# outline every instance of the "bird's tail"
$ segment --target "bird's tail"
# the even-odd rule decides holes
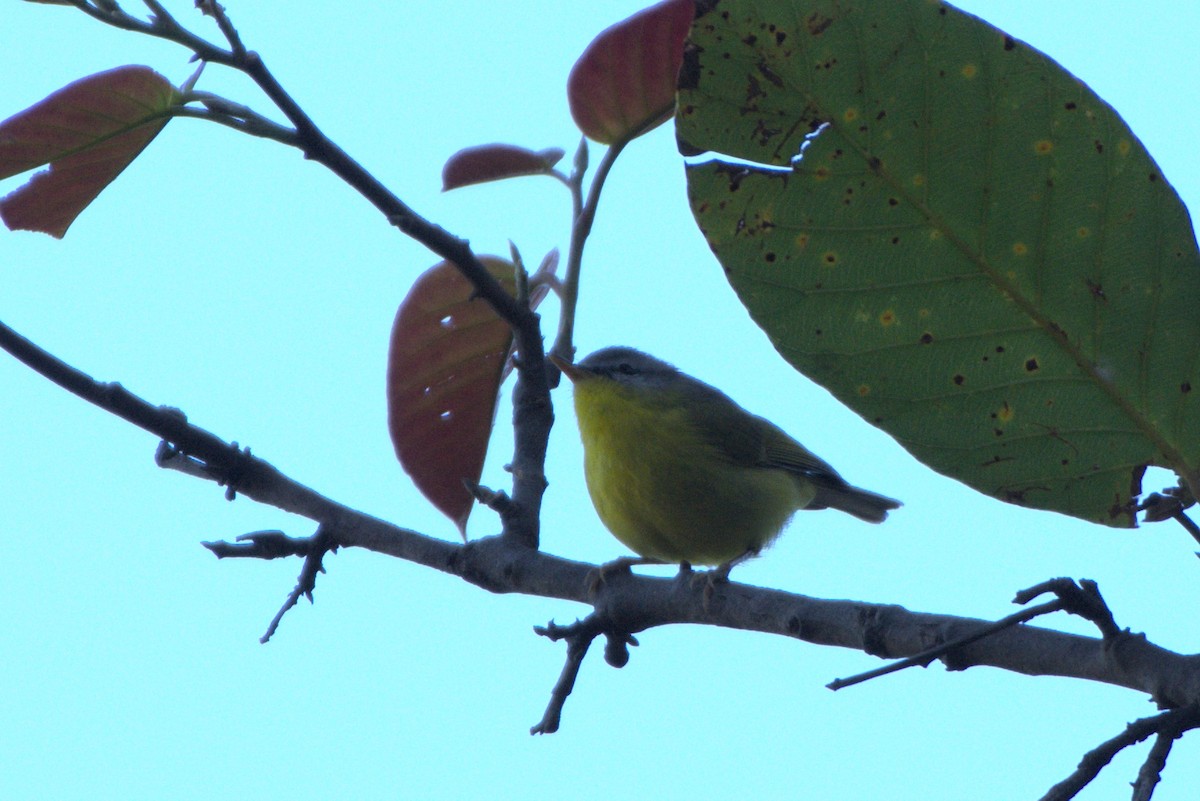
[[[830,508],[837,509],[870,523],[882,523],[887,517],[888,511],[898,508],[903,504],[894,499],[849,485],[845,484],[839,486],[820,486],[814,500],[807,509]]]

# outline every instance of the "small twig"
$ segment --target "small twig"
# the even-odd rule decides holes
[[[1184,511],[1181,509],[1175,512],[1172,517],[1200,544],[1200,527],[1186,515]],[[1200,552],[1196,555],[1200,558]]]
[[[1118,636],[1121,632],[1109,608],[1101,595],[1096,582],[1088,579],[1082,579],[1078,583],[1068,578],[1056,578],[1038,584],[1017,593],[1013,603],[1023,604],[1045,593],[1054,593],[1063,604],[1063,610],[1092,622],[1106,640]]]
[[[1062,601],[1054,601],[1023,610],[986,626],[982,626],[976,631],[954,640],[944,643],[888,665],[843,679],[836,679],[825,686],[835,691],[914,666],[926,667],[934,660],[943,656],[952,651],[1043,615],[1064,609]]]
[[[1042,797],[1041,801],[1068,801],[1073,798],[1099,774],[1121,750],[1142,741],[1155,734],[1169,735],[1173,739],[1189,729],[1200,727],[1200,715],[1195,705],[1169,711],[1130,723],[1122,733],[1101,744],[1084,755],[1076,770],[1068,777],[1054,786]]]
[[[588,162],[587,144],[585,139],[576,154],[575,167],[570,179],[573,199],[573,223],[565,273],[560,294],[561,309],[557,336],[550,352],[568,362],[574,361],[573,335],[583,253],[594,222],[602,189],[613,165],[629,140],[619,140],[609,147],[602,158],[591,181],[586,199],[583,199],[582,183]]]
[[[554,640],[565,637],[568,642],[566,661],[558,679],[553,687],[550,700],[540,722],[529,729],[531,734],[549,734],[558,731],[563,707],[567,698],[572,692],[580,668],[594,638],[598,635],[599,631],[583,631],[581,622],[575,625],[581,629],[572,635],[559,635],[560,628],[551,622],[547,628],[535,627],[535,632]]]
[[[463,484],[473,497],[479,502],[496,512],[503,519],[505,515],[511,512],[513,508],[513,503],[510,497],[503,491],[495,491],[471,481],[464,479]]]
[[[324,526],[319,526],[317,532],[310,538],[291,538],[279,531],[262,531],[238,536],[235,544],[224,542],[207,542],[201,543],[219,558],[235,557],[246,558],[273,559],[290,556],[304,556],[304,562],[296,584],[260,639],[260,643],[267,643],[276,631],[284,615],[299,602],[300,597],[305,597],[312,603],[318,573],[324,573],[323,558],[326,553],[336,553],[339,546]]]
[[[85,0],[67,0],[71,5],[90,16],[108,25],[177,43],[192,51],[199,60],[231,66],[236,66],[237,56],[193,34],[184,28],[155,0],[143,0],[144,4],[153,11],[153,19],[148,22],[128,14],[115,2],[104,2],[93,5]]]
[[[301,144],[299,137],[295,130],[275,122],[246,106],[207,92],[192,90],[184,94],[180,105],[172,112],[176,116],[182,116],[211,121],[260,138],[268,138],[289,146],[299,148]],[[204,105],[205,109],[197,109],[183,104],[197,102]]]
[[[312,549],[312,538],[292,538],[278,530],[263,530],[238,536],[234,543],[223,541],[208,541],[200,543],[219,558],[252,558],[268,560],[287,557],[308,555]]]
[[[1174,742],[1182,732],[1159,732],[1143,764],[1139,770],[1137,778],[1133,784],[1132,801],[1150,801],[1156,787],[1161,780],[1161,775]]]
[[[588,617],[569,626],[560,626],[552,621],[545,627],[535,627],[534,632],[553,641],[566,640],[568,645],[566,661],[552,691],[550,700],[541,721],[530,729],[530,734],[548,734],[556,732],[559,728],[563,708],[567,698],[571,693],[583,660],[595,638],[603,633],[606,637],[605,658],[607,663],[616,668],[624,667],[629,661],[629,646],[639,644],[631,634],[611,630],[610,626],[594,613]]]
[[[247,51],[241,40],[239,35],[226,14],[224,6],[214,0],[197,0],[196,6],[205,14],[213,17],[235,56],[239,58],[245,58]]]
[[[1165,489],[1162,493],[1151,493],[1137,506],[1137,511],[1144,513],[1144,521],[1149,522],[1158,522],[1172,518],[1181,525],[1197,543],[1200,543],[1200,527],[1186,515],[1185,510],[1194,505],[1195,500],[1187,484],[1181,480],[1178,486]],[[1200,551],[1196,555],[1200,558]]]

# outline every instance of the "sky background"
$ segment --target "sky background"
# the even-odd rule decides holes
[[[1072,770],[1083,753],[1155,709],[1143,695],[1114,687],[979,668],[952,674],[935,664],[832,694],[825,683],[880,664],[865,654],[743,632],[679,626],[645,632],[623,671],[588,658],[557,735],[531,738],[563,661],[563,647],[534,636],[531,626],[583,617],[588,608],[543,598],[494,596],[452,577],[379,555],[350,549],[328,558],[314,604],[293,609],[270,644],[257,642],[300,570],[299,561],[217,561],[198,543],[271,527],[306,536],[314,525],[154,465],[155,438],[74,398],[0,353],[0,542],[0,798],[10,799],[651,798],[1017,799],[1038,797]],[[360,510],[450,540],[456,529],[410,487],[386,434],[383,381],[389,326],[408,285],[437,258],[397,233],[359,196],[292,150],[194,120],[176,120],[59,241],[36,234],[0,232],[0,319],[82,370],[187,413],[194,423],[251,448],[295,479]],[[618,342],[643,348],[720,387],[794,434],[856,484],[903,499],[905,507],[879,528],[837,514],[802,516],[764,557],[736,571],[737,580],[822,597],[898,603],[914,610],[994,618],[1009,614],[1014,591],[1057,575],[1097,579],[1119,622],[1173,650],[1195,651],[1200,571],[1189,537],[1174,524],[1119,531],[1002,504],[933,473],[783,362],[737,302],[687,211],[682,170],[669,124],[630,145],[611,175],[586,255],[576,341],[584,352]],[[505,253],[511,238],[531,262],[568,239],[569,198],[558,183],[537,177],[440,194],[440,166],[458,148],[495,141],[572,150],[578,140],[563,90],[570,65],[598,31],[641,7],[639,2],[312,4],[228,0],[228,11],[244,37],[324,130],[422,214],[469,240],[479,253]],[[1124,115],[1190,208],[1200,200],[1200,163],[1195,157],[1198,7],[1172,2],[977,0],[958,4],[1055,57]],[[126,63],[148,64],[178,83],[193,71],[181,48],[101,26],[73,9],[10,1],[0,14],[0,119],[75,79]],[[626,553],[599,523],[587,498],[569,393],[557,392],[542,547],[571,559],[600,562]],[[1156,799],[1193,799],[1200,777],[1200,735],[1177,744]],[[1081,798],[1124,798],[1146,751],[1122,755]],[[504,488],[511,441],[505,400],[482,483]],[[199,87],[266,110],[250,83],[214,67]],[[167,3],[184,21],[217,38],[188,2]],[[475,510],[471,537],[498,530],[488,510]],[[1044,625],[1091,634],[1082,622],[1055,617]]]

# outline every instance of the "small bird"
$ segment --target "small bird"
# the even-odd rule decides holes
[[[619,540],[641,557],[628,563],[673,563],[718,566],[725,576],[733,565],[754,556],[777,536],[796,511],[835,508],[870,523],[881,523],[901,502],[849,485],[836,471],[771,422],[750,413],[719,390],[650,355],[629,347],[610,347],[595,352],[574,365],[552,356],[551,360],[574,384],[574,403],[585,454],[585,473],[590,495],[601,520]]]

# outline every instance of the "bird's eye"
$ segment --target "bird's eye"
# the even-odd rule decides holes
[[[617,367],[617,371],[623,374],[628,375],[632,375],[637,372],[631,364],[622,362]]]

